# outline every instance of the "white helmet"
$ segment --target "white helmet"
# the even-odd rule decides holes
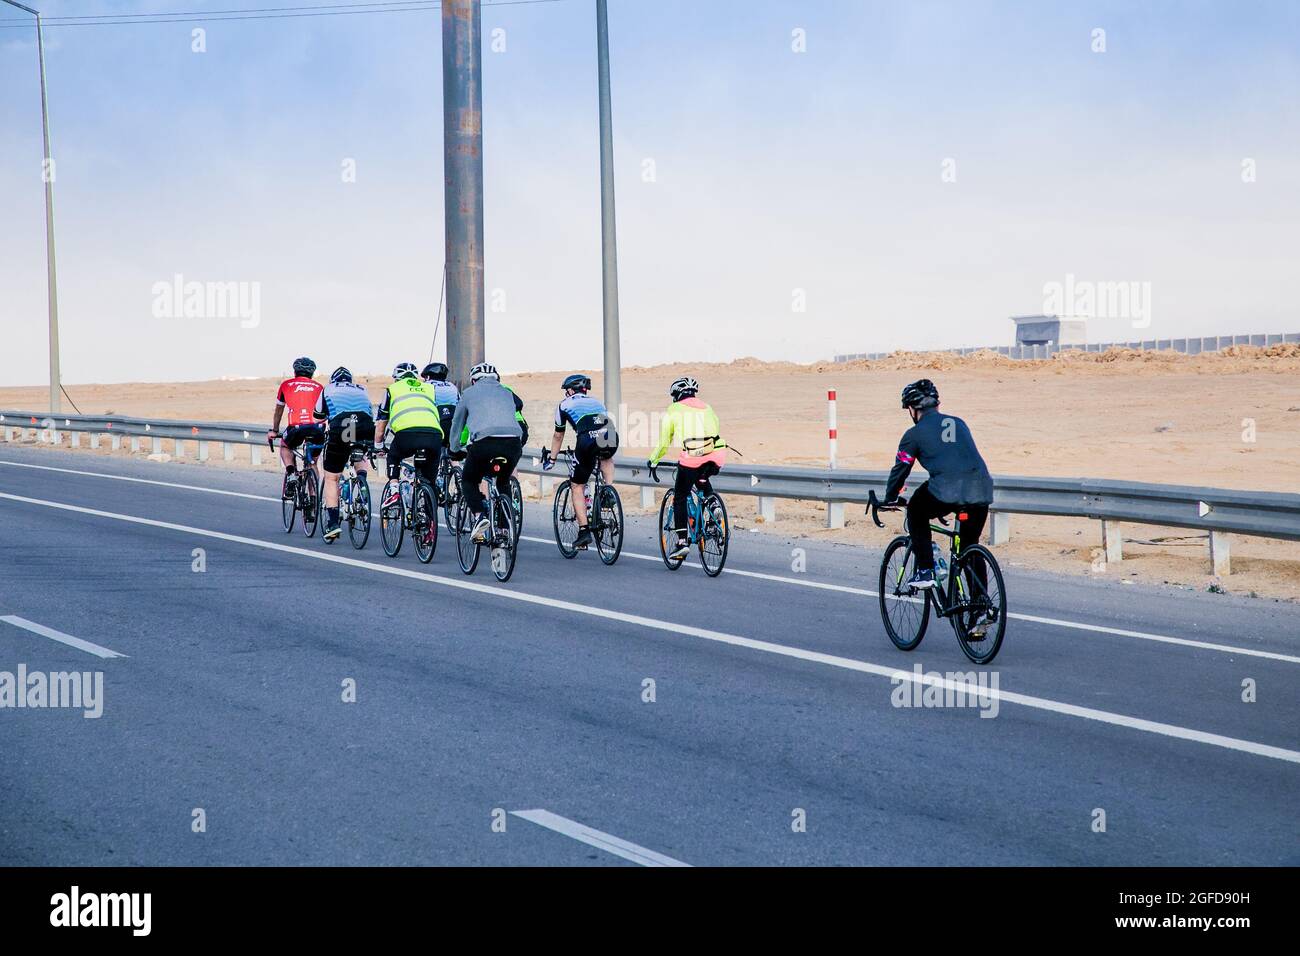
[[[684,376],[674,381],[669,388],[669,394],[673,401],[678,401],[687,394],[692,395],[696,394],[699,388],[699,384],[696,379],[688,376]]]
[[[499,374],[495,366],[487,363],[481,363],[474,366],[470,372],[470,383],[473,384],[486,377],[490,377],[499,380]]]

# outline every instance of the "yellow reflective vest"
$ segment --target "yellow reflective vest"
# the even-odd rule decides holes
[[[436,405],[432,388],[416,378],[408,376],[387,386],[389,430],[396,433],[412,428],[430,428],[442,433],[441,418]]]

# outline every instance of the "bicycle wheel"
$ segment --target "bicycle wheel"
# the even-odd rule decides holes
[[[463,493],[457,499],[455,522],[455,532],[459,562],[463,573],[472,574],[476,568],[479,557],[479,545],[473,540],[472,533],[478,517],[471,510]]]
[[[514,510],[514,520],[513,525],[516,542],[522,530],[523,506],[523,497],[521,485],[516,476],[512,473],[509,480],[510,488],[510,500]]]
[[[388,479],[381,494],[381,505],[380,514],[382,543],[387,556],[394,557],[398,554],[402,545],[404,533],[403,508],[400,490],[400,482],[395,479]]]
[[[962,650],[971,661],[977,664],[988,664],[997,655],[1004,636],[1006,623],[1006,600],[1004,583],[999,565],[990,551],[981,545],[971,545],[963,549],[952,572],[951,593],[956,610],[950,617]],[[978,623],[984,634],[971,633]]]
[[[674,492],[670,490],[665,492],[661,505],[659,519],[659,542],[662,558],[666,567],[671,570],[677,570],[685,560],[684,556],[676,559],[670,557],[670,551],[676,546],[676,537],[673,507]]]
[[[430,563],[436,549],[439,521],[434,496],[431,489],[424,481],[417,483],[413,500],[412,535],[417,557],[421,563]]]
[[[553,521],[556,544],[561,554],[568,559],[574,558],[578,552],[574,545],[577,535],[577,521],[572,502],[572,486],[570,481],[566,480],[557,487],[553,504]]]
[[[620,497],[615,489],[607,485],[602,485],[596,506],[599,510],[599,527],[595,532],[598,553],[602,562],[607,565],[613,565],[619,557],[623,544],[623,511]]]
[[[878,586],[880,608],[886,632],[895,646],[904,651],[914,650],[920,643],[926,631],[930,612],[930,600],[928,594],[905,586],[914,570],[914,557],[910,548],[910,537],[897,536],[886,548],[881,562]]]
[[[320,520],[321,503],[319,492],[319,483],[314,468],[308,468],[299,478],[303,495],[302,519],[304,535],[313,538]]]
[[[491,531],[490,561],[493,573],[499,582],[504,583],[510,579],[516,564],[518,533],[515,523],[515,513],[513,503],[504,496],[497,496],[493,505],[494,515]]]
[[[371,500],[367,480],[357,479],[352,482],[352,495],[351,508],[348,519],[350,541],[356,549],[363,549],[368,541],[371,525]]]
[[[294,524],[297,511],[297,493],[296,488],[293,496],[289,498],[284,498],[282,489],[281,503],[282,507],[282,522],[285,533],[290,533],[293,529]]]
[[[728,553],[730,527],[725,505],[720,497],[715,494],[708,497],[705,501],[701,512],[698,545],[702,565],[707,575],[715,578],[722,572]]]
[[[449,465],[447,469],[444,485],[444,515],[446,527],[449,534],[455,535],[456,531],[455,521],[457,504],[461,496],[460,469]]]

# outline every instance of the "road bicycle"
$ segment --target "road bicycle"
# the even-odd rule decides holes
[[[513,502],[497,488],[496,477],[509,462],[504,456],[491,459],[491,468],[487,476],[487,502],[489,527],[482,544],[474,539],[472,531],[480,518],[471,508],[462,488],[456,504],[455,532],[459,563],[464,574],[472,574],[478,566],[480,548],[487,547],[490,552],[490,562],[494,576],[503,583],[510,579],[515,566],[519,533],[516,521],[516,511]]]
[[[450,454],[445,452],[440,458],[435,484],[436,499],[443,512],[448,534],[455,534],[455,506],[460,494],[461,466],[459,462],[453,461]]]
[[[932,608],[937,616],[949,619],[963,653],[975,664],[989,664],[998,653],[1004,636],[1007,616],[1005,587],[1001,570],[992,552],[980,544],[961,545],[959,524],[967,519],[966,512],[958,509],[956,528],[949,528],[945,517],[930,526],[932,531],[951,540],[947,560],[936,550],[935,587],[920,590],[907,585],[916,565],[910,535],[900,534],[887,545],[882,558],[879,577],[879,602],[885,628],[894,645],[905,652],[916,649],[925,634]],[[879,517],[879,511],[897,511],[904,503],[885,505],[870,491],[867,510],[877,527],[886,527]]]
[[[304,442],[292,451],[295,468],[293,494],[289,497],[281,496],[283,528],[286,534],[292,532],[297,514],[301,511],[303,532],[308,537],[313,537],[320,520],[320,488],[315,466],[315,458],[324,447],[323,443]],[[268,438],[268,444],[274,456],[276,451],[273,439]]]
[[[714,577],[720,575],[725,565],[729,548],[730,526],[725,504],[717,493],[705,494],[699,481],[691,485],[687,503],[687,536],[689,544],[698,548],[702,566],[707,576]],[[665,565],[671,570],[679,569],[686,557],[671,558],[670,552],[675,550],[677,537],[674,514],[674,489],[665,491],[660,507],[659,522],[659,540],[661,555]],[[656,465],[650,468],[650,475],[656,483],[660,482]]]
[[[371,499],[368,480],[362,480],[355,466],[367,458],[373,470],[376,466],[373,445],[367,442],[356,445],[351,450],[348,460],[340,477],[339,494],[340,521],[346,521],[353,546],[358,550],[365,547],[371,528]]]
[[[434,488],[421,476],[417,467],[427,461],[426,451],[421,449],[400,463],[399,477],[388,479],[382,492],[380,513],[381,537],[386,555],[393,558],[400,552],[405,532],[410,531],[418,560],[422,563],[430,563],[436,549],[439,525]]]
[[[613,565],[621,553],[624,537],[624,516],[620,498],[616,489],[605,482],[601,470],[598,466],[593,472],[591,480],[595,488],[586,498],[588,526],[594,540],[600,560],[606,565]],[[574,449],[562,449],[556,457],[566,459],[570,477],[557,486],[553,504],[553,520],[556,543],[561,554],[569,560],[577,556],[579,550],[575,544],[578,533],[577,517],[572,498],[574,491],[573,476],[577,462]],[[584,486],[582,493],[587,494]]]

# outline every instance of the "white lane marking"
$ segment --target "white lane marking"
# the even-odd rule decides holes
[[[0,620],[44,637],[86,652],[102,658],[124,658],[128,656],[93,643],[61,632],[15,615],[0,616]]]
[[[509,811],[513,815],[640,865],[650,867],[690,867],[687,863],[666,856],[543,809]]]
[[[1226,653],[1300,664],[1300,656],[1244,647],[1195,640],[1139,631],[1013,612],[1008,612],[1008,618],[1046,625]],[[1,464],[163,486],[277,503],[278,497],[263,496],[198,486],[23,463],[0,461]],[[794,578],[780,575],[724,567],[723,573],[791,585],[868,597],[878,597],[878,592],[863,588]],[[645,561],[660,562],[660,557],[623,552],[623,556]],[[544,544],[554,545],[554,539],[522,535],[521,540]]]
[[[967,693],[968,685],[949,680],[934,681],[927,675],[829,654],[651,618],[478,583],[463,577],[448,578],[395,565],[366,561],[320,550],[313,550],[158,520],[116,513],[0,492],[0,498],[65,511],[169,530],[430,583],[522,603],[639,626],[679,637],[690,637],[871,675],[923,684],[937,684],[956,693]],[[979,694],[1023,706],[1300,764],[1300,752],[1169,724],[1088,708],[1048,699],[988,688]]]

